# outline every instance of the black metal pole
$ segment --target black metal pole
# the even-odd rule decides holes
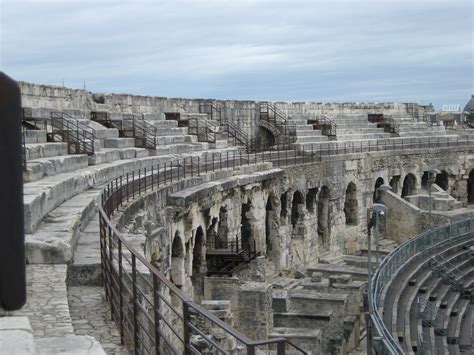
[[[0,218],[2,226],[0,254],[0,307],[8,311],[20,309],[26,302],[25,252],[24,247],[24,222],[23,199],[22,150],[21,125],[21,94],[18,83],[0,71],[0,117],[2,121],[2,128],[0,132],[0,158],[3,168],[0,173]]]

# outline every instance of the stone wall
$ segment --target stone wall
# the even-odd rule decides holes
[[[22,103],[24,107],[78,110],[87,111],[104,111],[128,113],[143,114],[151,113],[162,114],[154,116],[164,118],[164,113],[168,112],[191,113],[199,113],[199,104],[212,100],[221,106],[223,115],[254,135],[258,133],[258,126],[257,117],[259,113],[259,102],[255,101],[176,98],[124,94],[102,93],[94,93],[80,89],[73,89],[57,86],[45,85],[23,82],[19,82],[22,95]],[[402,103],[329,103],[307,102],[277,102],[276,107],[289,114],[301,113],[334,116],[341,114],[359,114],[366,115],[370,113],[379,113],[409,116],[411,112],[408,104]],[[432,110],[425,106],[414,104],[417,109],[418,119],[422,119],[425,110]]]

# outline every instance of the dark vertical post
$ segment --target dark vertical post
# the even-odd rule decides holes
[[[138,320],[138,295],[137,291],[136,264],[136,258],[135,254],[132,253],[132,281],[133,303],[133,318],[134,340],[134,350],[135,354],[139,355],[139,351],[138,347],[139,343]]]
[[[191,319],[190,316],[189,307],[186,301],[183,301],[183,327],[184,349],[184,355],[188,355],[192,353],[191,352],[190,346],[191,342],[190,336],[191,338],[189,323]]]
[[[21,96],[20,89],[16,82],[0,71],[0,118],[2,122],[2,128],[0,132],[0,158],[3,168],[0,173],[0,219],[2,226],[0,254],[0,307],[8,311],[20,309],[26,303],[26,288],[24,238],[23,184],[22,165],[21,110]]]

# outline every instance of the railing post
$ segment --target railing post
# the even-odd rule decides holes
[[[158,182],[157,184],[159,189],[160,185],[160,164],[158,164],[157,169],[157,178]]]
[[[285,355],[285,342],[281,341],[283,342],[278,342],[277,345],[277,355]]]
[[[200,176],[200,156],[198,156],[197,171],[197,176]]]
[[[136,257],[134,253],[131,253],[132,259],[132,279],[133,301],[133,313],[134,335],[134,351],[136,355],[140,354],[139,353],[138,346],[139,342],[138,340],[139,336],[138,331],[138,306],[137,301],[138,303],[136,272]]]
[[[144,192],[146,195],[147,189],[147,175],[146,166],[144,169]]]
[[[251,344],[247,345],[247,355],[254,355],[256,354],[255,350],[255,346]]]
[[[170,161],[170,167],[169,169],[171,174],[170,179],[171,184],[173,181],[173,161]]]
[[[153,273],[153,302],[154,308],[153,306],[154,314],[154,324],[155,346],[155,354],[157,355],[161,353],[160,344],[160,343],[161,338],[159,333],[160,323],[160,312],[159,314],[160,306],[160,301],[159,297],[157,293],[159,292],[159,286],[158,279],[157,275]]]
[[[166,180],[166,171],[167,173],[166,167],[167,163],[165,161],[164,168],[164,182],[165,186],[167,181]]]
[[[183,300],[183,331],[184,349],[184,353],[185,355],[189,355],[191,354],[190,343],[191,345],[190,334],[190,326],[189,328],[190,316],[189,307],[186,301]]]
[[[123,270],[122,265],[122,243],[120,239],[118,239],[118,247],[119,269],[119,305],[120,311],[119,309],[120,319],[120,334],[121,344],[125,343],[124,342],[124,327],[123,322],[124,318],[123,309],[123,278],[122,274]]]

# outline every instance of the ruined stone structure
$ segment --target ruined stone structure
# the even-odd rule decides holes
[[[345,354],[363,352],[366,324],[364,301],[367,279],[367,239],[368,211],[374,203],[382,203],[389,208],[380,225],[380,252],[383,257],[397,245],[431,227],[472,216],[474,199],[474,145],[470,140],[446,133],[443,127],[430,127],[424,120],[425,106],[409,104],[376,104],[274,103],[274,114],[295,127],[292,145],[268,147],[262,151],[249,151],[249,146],[233,144],[240,139],[228,127],[237,127],[250,137],[279,135],[281,124],[260,123],[262,102],[179,99],[96,93],[20,82],[25,116],[29,130],[25,132],[25,224],[30,298],[25,308],[12,316],[28,316],[32,329],[24,319],[19,319],[25,332],[34,336],[38,353],[47,353],[66,337],[79,347],[93,344],[97,352],[124,353],[131,348],[169,353],[171,345],[156,345],[153,328],[162,327],[164,337],[174,343],[178,353],[187,350],[179,335],[190,336],[190,344],[201,353],[216,351],[203,334],[231,354],[249,351],[243,341],[192,308],[199,305],[252,340],[286,338],[285,348],[293,352],[292,344],[312,354]],[[137,146],[136,130],[143,120],[154,133],[154,149]],[[175,286],[158,286],[163,299],[153,302],[153,271],[140,258],[145,259]],[[202,141],[199,135],[192,135],[190,121],[206,122],[206,137],[215,132],[217,140]],[[335,141],[316,127],[322,115],[336,124]],[[118,328],[99,312],[87,310],[90,298],[103,313],[110,305]],[[68,115],[61,130],[49,127],[56,111]],[[85,136],[83,141],[50,141],[70,131]],[[157,304],[169,324],[143,326],[156,316]],[[221,119],[208,130],[215,118],[201,106],[212,101]],[[119,298],[114,298],[115,283],[128,276],[131,283],[125,282]],[[111,123],[121,121],[121,126],[105,127],[96,121],[100,112]],[[128,115],[135,115],[132,137],[124,127]],[[189,335],[181,318],[189,317],[202,334],[191,328]],[[89,144],[93,149],[85,154],[69,154],[71,147],[79,149]],[[101,304],[104,282],[109,302]],[[433,169],[441,171],[431,181],[428,172]],[[276,351],[276,343],[258,350]],[[134,318],[140,306],[148,312]],[[378,190],[383,184],[391,185],[391,191]],[[43,284],[56,290],[53,296]],[[83,314],[77,309],[79,304],[86,309]],[[46,320],[49,330],[41,330]]]

